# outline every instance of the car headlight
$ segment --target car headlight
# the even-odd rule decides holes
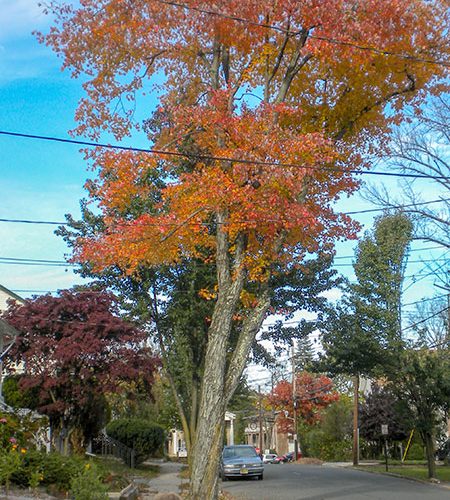
[[[232,468],[236,467],[235,465],[231,464],[228,464],[224,465],[225,470],[226,469],[228,468]]]

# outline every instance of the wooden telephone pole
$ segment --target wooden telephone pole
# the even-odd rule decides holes
[[[353,423],[353,465],[356,466],[359,464],[359,427],[358,423],[359,417],[359,374],[354,377],[354,400]]]
[[[260,385],[258,385],[259,403],[259,444],[260,454],[262,455],[264,452],[263,445],[264,447],[263,434],[263,428],[262,407],[262,395]]]
[[[297,406],[296,383],[296,374],[295,351],[295,341],[293,338],[292,347],[292,379],[293,401],[293,425],[294,435],[293,433],[294,441],[294,461],[296,461],[298,457],[298,447],[297,424]]]

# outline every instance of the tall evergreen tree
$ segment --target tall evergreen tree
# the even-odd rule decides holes
[[[388,373],[394,365],[402,346],[401,323],[401,290],[408,249],[412,234],[413,226],[409,218],[402,213],[384,214],[376,220],[373,231],[367,234],[358,245],[354,269],[357,280],[356,284],[347,284],[344,296],[340,303],[327,314],[322,327],[325,365],[336,373],[343,373],[354,376],[354,421],[353,464],[358,465],[358,405],[359,379],[361,375],[371,376],[377,373]]]
[[[357,248],[354,268],[357,280],[355,284],[346,284],[344,288],[344,296],[338,304],[328,311],[322,324],[322,337],[324,349],[324,359],[331,371],[353,375],[371,375],[377,370],[386,368],[393,355],[402,345],[401,324],[401,290],[409,245],[412,235],[412,224],[408,217],[401,213],[383,215],[375,223],[374,229],[363,238]]]
[[[308,335],[298,340],[295,346],[294,357],[294,361],[295,371],[297,372],[310,370],[312,364],[314,359],[314,348],[313,343],[309,335]]]

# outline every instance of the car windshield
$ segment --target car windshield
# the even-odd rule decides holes
[[[258,456],[256,452],[255,448],[248,446],[250,447],[235,447],[225,448],[223,452],[223,457],[224,459],[236,457],[256,457]]]

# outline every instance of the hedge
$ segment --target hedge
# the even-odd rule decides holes
[[[165,441],[165,430],[160,426],[144,419],[134,418],[125,418],[112,421],[106,428],[108,436],[135,450],[135,464],[141,463],[151,456],[160,451]]]

